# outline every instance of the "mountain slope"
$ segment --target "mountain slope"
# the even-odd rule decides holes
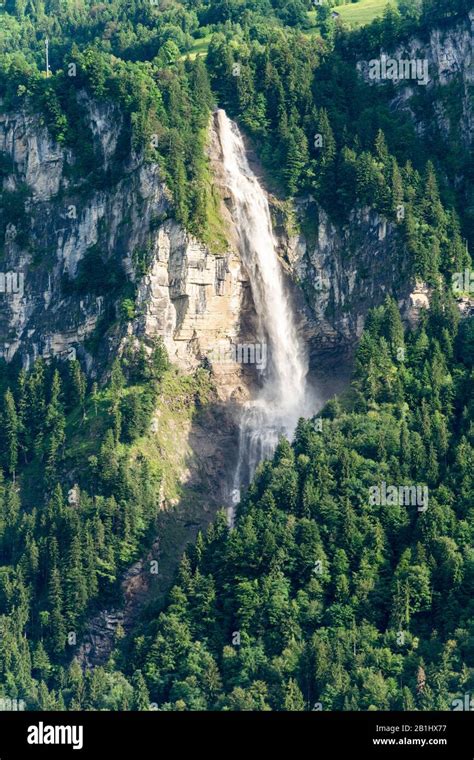
[[[0,136],[2,291],[0,295],[0,609],[2,694],[24,700],[28,709],[447,709],[473,685],[472,637],[472,298],[469,245],[472,240],[472,13],[466,1],[409,3],[358,31],[348,32],[324,10],[318,35],[308,27],[305,1],[124,3],[114,0],[97,6],[87,2],[27,6],[9,2],[1,9]],[[255,342],[258,330],[251,280],[238,252],[212,109],[225,106],[245,134],[248,157],[269,198],[275,237],[298,327],[309,347],[311,380],[329,363],[319,405],[346,381],[356,346],[354,386],[326,405],[319,420],[300,421],[294,445],[282,440],[272,461],[264,464],[241,503],[233,532],[215,512],[224,504],[235,463],[241,406],[262,380],[254,368],[214,358],[219,348]],[[371,81],[365,68],[382,55],[427,60],[430,81]],[[191,541],[176,581],[176,570],[187,542]],[[45,72],[45,36],[51,70]],[[207,57],[192,54],[201,44]]]

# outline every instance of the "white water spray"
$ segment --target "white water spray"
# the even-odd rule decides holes
[[[229,508],[229,522],[233,523],[235,507],[239,500],[241,487],[249,483],[259,463],[264,459],[271,457],[282,434],[292,439],[299,416],[310,416],[311,395],[307,387],[308,359],[305,345],[298,333],[291,304],[286,291],[276,247],[267,198],[248,162],[244,143],[236,125],[230,121],[223,110],[219,110],[216,116],[223,157],[225,179],[232,201],[232,215],[237,235],[240,254],[249,276],[258,321],[259,339],[267,341],[269,360],[262,377],[263,383],[257,397],[244,405],[240,426],[239,456],[234,478],[232,500],[233,506]]]

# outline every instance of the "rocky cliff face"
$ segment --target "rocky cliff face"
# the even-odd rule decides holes
[[[350,353],[362,333],[367,312],[374,306],[383,302],[387,294],[396,291],[399,295],[399,304],[406,317],[413,316],[412,285],[409,274],[409,263],[400,244],[397,224],[391,223],[369,208],[363,208],[353,213],[347,225],[336,228],[325,212],[309,199],[298,204],[297,213],[301,220],[310,220],[315,233],[311,235],[285,233],[283,221],[279,227],[282,257],[284,257],[305,298],[300,307],[305,316],[303,329],[309,342],[314,362],[322,355],[334,352],[338,354]]]
[[[231,344],[252,339],[252,304],[248,279],[233,245],[230,223],[228,249],[214,254],[173,220],[170,197],[156,164],[146,164],[135,154],[121,160],[120,169],[99,187],[89,187],[74,176],[77,161],[72,152],[55,143],[39,118],[25,111],[0,114],[0,153],[3,157],[3,188],[16,210],[0,241],[3,257],[0,269],[0,354],[9,360],[17,355],[27,365],[38,356],[71,356],[76,352],[94,377],[128,335],[162,335],[172,361],[188,371],[216,352],[223,355]],[[416,319],[417,309],[429,301],[425,284],[410,282],[395,223],[389,223],[369,208],[354,212],[348,225],[336,229],[325,213],[308,198],[296,207],[296,218],[310,220],[313,233],[291,232],[277,201],[273,203],[276,234],[302,318],[302,325],[314,356],[323,351],[349,351],[360,337],[367,311],[394,289],[409,321]],[[395,81],[394,109],[408,109],[421,135],[435,127],[445,136],[456,134],[468,147],[473,133],[472,87],[474,74],[472,51],[473,13],[452,28],[432,31],[428,40],[413,39],[391,56],[398,58],[422,58],[428,61],[429,81],[424,87],[411,80]],[[81,92],[81,105],[88,118],[96,161],[106,172],[116,165],[122,127],[122,115],[113,103],[97,103]],[[117,322],[118,294],[111,288],[100,292],[83,282],[76,284],[81,261],[93,251],[99,251],[110,279],[121,277],[137,286],[136,315],[132,323]],[[242,367],[227,361],[213,361],[220,396],[224,399],[245,397],[249,379]],[[434,119],[423,120],[415,105],[422,89],[432,103]],[[219,145],[211,125],[210,151],[216,180],[219,185]],[[454,114],[443,95],[451,87],[459,88],[458,114]],[[147,251],[149,266],[145,276],[139,275],[136,252]],[[95,334],[95,356],[91,348]],[[363,65],[360,74],[369,76]]]
[[[84,193],[81,187],[73,189],[68,175],[75,162],[74,156],[56,144],[37,116],[25,112],[3,114],[0,118],[0,150],[11,160],[11,171],[3,181],[4,190],[11,193],[23,192],[26,197],[19,221],[7,228],[3,249],[2,269],[22,274],[23,287],[19,293],[2,293],[0,297],[1,352],[9,361],[18,353],[26,365],[38,356],[69,356],[72,350],[79,350],[90,364],[91,360],[84,347],[84,340],[90,336],[103,313],[104,297],[85,292],[68,293],[64,285],[65,274],[73,281],[77,271],[78,263],[93,246],[99,246],[105,257],[126,258],[131,246],[139,245],[141,233],[141,214],[164,208],[163,193],[154,167],[139,167],[111,188]],[[98,141],[106,129],[101,108],[90,103],[91,124]],[[112,134],[107,141],[105,161],[113,150],[114,138]]]
[[[474,133],[474,100],[473,96],[474,76],[474,53],[473,49],[474,31],[474,10],[455,25],[444,29],[433,29],[426,42],[413,37],[407,45],[398,49],[394,57],[409,59],[421,58],[427,61],[428,82],[426,86],[426,95],[432,103],[433,120],[420,118],[419,114],[411,101],[421,86],[412,80],[396,82],[396,97],[392,104],[393,108],[407,108],[411,113],[420,135],[428,134],[433,131],[433,121],[444,138],[459,139],[467,149],[471,146]],[[456,94],[456,110],[450,108],[444,95],[452,88]]]
[[[282,253],[306,297],[306,312],[305,329],[314,357],[335,349],[350,351],[360,337],[368,310],[381,303],[389,292],[396,293],[406,323],[414,325],[422,308],[429,308],[429,290],[425,283],[412,280],[396,223],[389,222],[370,208],[363,208],[353,212],[347,225],[336,228],[323,210],[307,199],[296,207],[296,220],[309,222],[314,231],[313,235],[291,234],[278,203],[273,204]],[[433,29],[427,39],[412,38],[390,54],[380,51],[380,55],[399,61],[421,61],[420,76],[427,72],[427,84],[418,84],[417,80],[401,78],[393,80],[395,94],[391,102],[392,110],[407,110],[420,137],[428,137],[432,140],[450,140],[455,144],[460,143],[467,151],[471,148],[474,131],[474,51],[474,10],[456,24],[443,29]],[[370,61],[361,61],[359,67],[361,76],[376,86],[387,82],[383,79],[370,78]],[[461,314],[471,313],[472,305],[459,302]]]
[[[137,285],[136,317],[132,324],[108,330],[98,352],[102,358],[118,346],[126,334],[163,336],[170,358],[185,370],[193,369],[217,344],[223,352],[225,345],[240,338],[242,314],[248,283],[237,256],[230,251],[214,254],[171,219],[170,197],[156,164],[143,164],[136,155],[129,158],[119,178],[102,189],[88,189],[70,180],[75,163],[74,155],[57,145],[39,119],[24,112],[0,115],[0,149],[12,168],[3,181],[3,189],[20,204],[20,192],[24,193],[24,205],[15,224],[9,224],[4,234],[2,271],[21,278],[0,294],[0,354],[10,361],[17,354],[26,366],[37,357],[61,356],[67,358],[76,352],[85,361],[91,375],[99,373],[100,362],[91,357],[87,343],[101,319],[111,322],[117,311],[116,294],[106,288],[100,295],[82,281],[80,288],[75,287],[80,263],[92,250],[98,250],[106,268],[110,266],[110,278],[120,276]],[[88,114],[97,159],[105,171],[114,158],[121,126],[121,115],[111,103],[97,104],[81,92],[81,103]],[[230,395],[239,387],[238,368],[222,361],[217,368],[223,395]],[[144,277],[137,276],[135,255],[136,251],[146,251],[151,265]]]
[[[407,68],[408,76],[399,70],[400,77],[391,78],[396,92],[391,105],[394,110],[405,110],[411,115],[420,136],[430,135],[434,137],[437,129],[442,137],[460,140],[467,149],[471,146],[474,132],[474,103],[473,96],[474,74],[474,10],[454,24],[442,28],[432,29],[427,39],[413,37],[393,51],[380,51],[381,56],[398,61],[419,62],[418,77],[413,76],[415,69]],[[379,85],[387,82],[388,77],[371,78],[369,61],[360,61],[358,66],[362,75],[366,80]],[[453,97],[449,98],[450,106],[445,97],[451,89],[457,107],[452,108]],[[426,108],[424,115],[419,108],[420,98],[425,99]]]

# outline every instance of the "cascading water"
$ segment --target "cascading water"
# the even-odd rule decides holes
[[[299,417],[311,414],[311,401],[307,386],[308,360],[305,345],[298,334],[293,312],[285,287],[276,248],[267,198],[248,162],[244,143],[237,127],[221,109],[216,113],[226,184],[232,200],[232,215],[237,235],[241,258],[249,276],[258,322],[259,340],[266,341],[268,361],[262,372],[262,386],[256,397],[244,406],[240,424],[239,453],[233,484],[232,505],[229,509],[229,521],[232,526],[236,504],[239,500],[241,487],[249,483],[258,465],[262,460],[272,456],[281,435],[292,437]]]

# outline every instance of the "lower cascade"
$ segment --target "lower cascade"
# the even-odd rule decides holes
[[[305,344],[298,332],[294,311],[285,286],[272,228],[270,210],[266,195],[248,162],[244,142],[236,124],[229,119],[224,110],[219,110],[216,115],[218,130],[222,151],[225,180],[231,199],[231,212],[236,231],[240,256],[249,276],[257,318],[258,339],[266,346],[266,364],[260,368],[261,386],[255,397],[243,406],[240,424],[238,461],[233,478],[231,504],[228,509],[229,523],[233,524],[235,509],[240,499],[241,488],[249,484],[259,463],[272,456],[281,435],[292,438],[299,418],[314,413],[315,400],[308,383],[308,357]]]

